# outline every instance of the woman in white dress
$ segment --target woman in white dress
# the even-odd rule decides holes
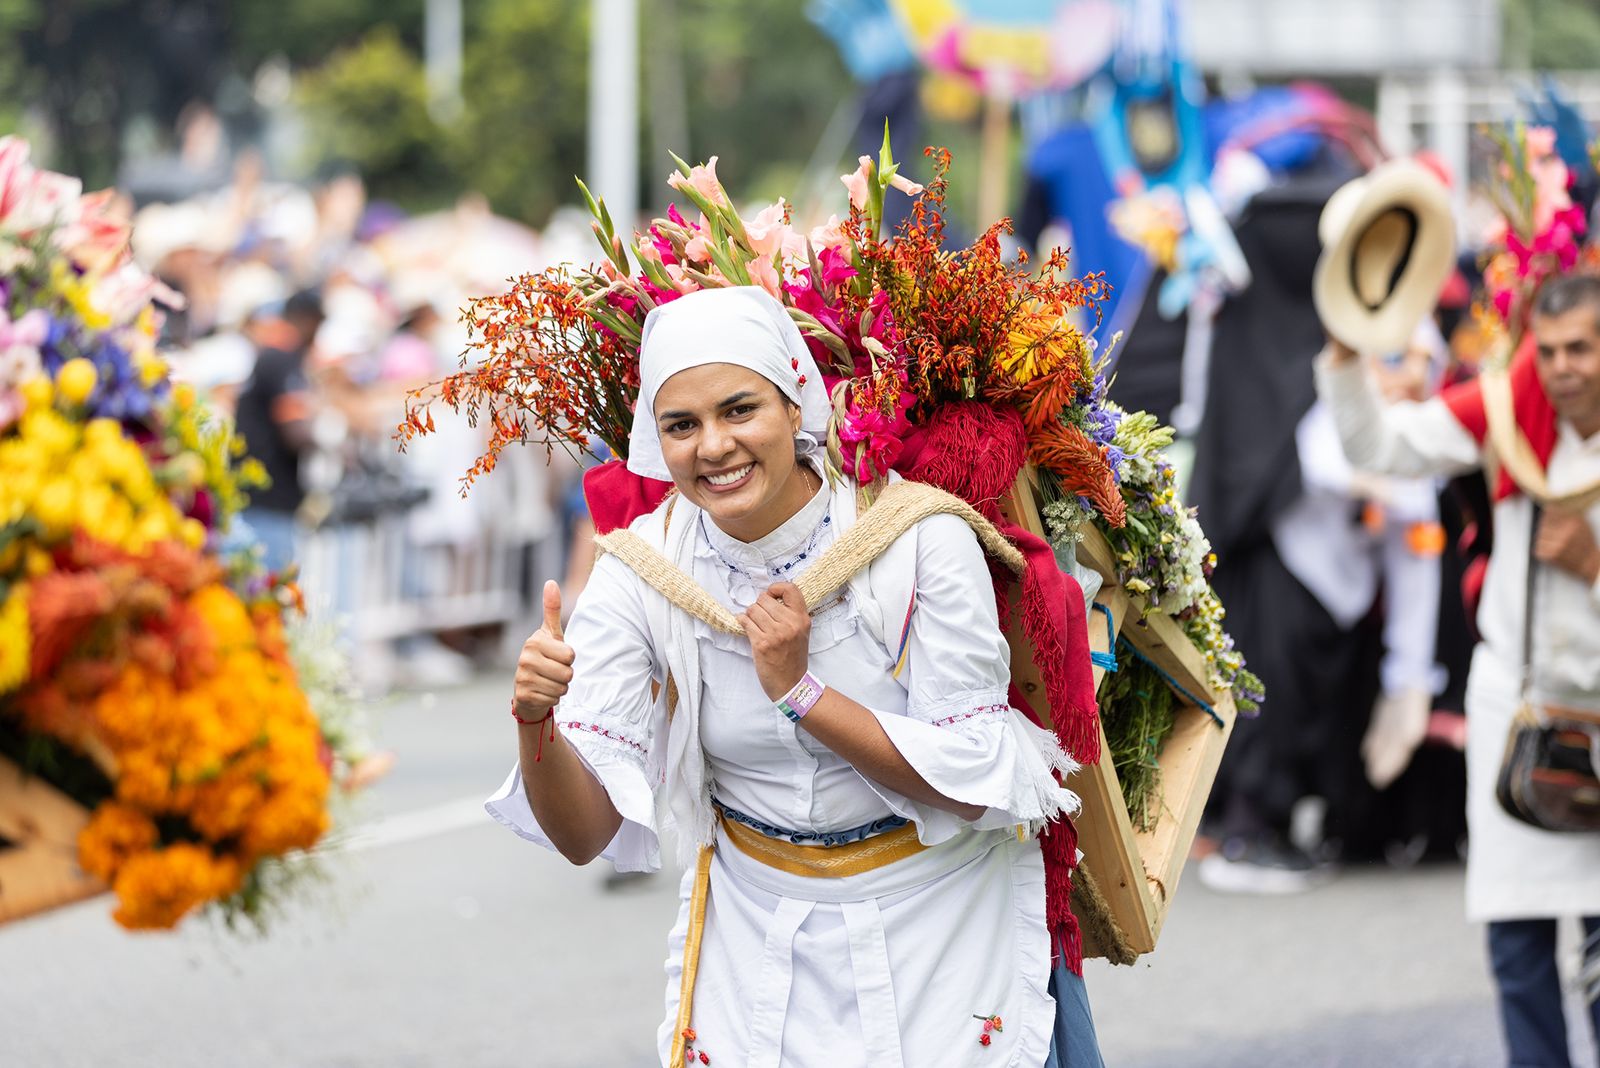
[[[831,413],[820,375],[785,309],[760,289],[734,288],[690,294],[652,311],[643,330],[640,394],[628,461],[634,473],[673,481],[677,493],[630,528],[737,618],[745,634],[731,635],[678,608],[619,556],[602,554],[562,636],[559,590],[546,584],[546,625],[526,642],[512,701],[522,759],[487,807],[501,823],[581,864],[603,856],[623,872],[658,869],[660,833],[671,825],[687,865],[678,920],[669,937],[666,1004],[658,1039],[662,1063],[785,1066],[1053,1065],[1054,1007],[1039,828],[1078,803],[1054,776],[1072,765],[1053,738],[1008,707],[1009,657],[982,548],[967,522],[946,513],[921,520],[810,615],[795,584],[858,517],[855,483],[828,484],[817,451]]]

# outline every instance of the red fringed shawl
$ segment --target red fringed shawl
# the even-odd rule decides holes
[[[1557,416],[1537,376],[1535,341],[1531,334],[1524,339],[1509,368],[1513,412],[1517,426],[1531,447],[1541,469],[1545,469],[1554,450],[1557,438]],[[1454,416],[1481,446],[1488,437],[1488,421],[1481,380],[1475,378],[1449,387],[1440,394]],[[1494,490],[1494,500],[1499,501],[1521,491],[1506,469],[1501,469]]]

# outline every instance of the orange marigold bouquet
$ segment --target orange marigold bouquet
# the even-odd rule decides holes
[[[77,842],[80,865],[116,892],[115,919],[127,928],[169,928],[201,906],[216,904],[228,918],[260,919],[282,863],[314,845],[329,827],[330,785],[356,749],[318,719],[292,661],[284,621],[299,598],[289,575],[267,574],[255,553],[227,541],[231,520],[262,475],[227,428],[186,387],[172,383],[154,345],[161,301],[175,299],[128,260],[128,224],[108,195],[81,196],[76,181],[30,166],[25,142],[0,138],[0,639],[0,753],[93,811]]]

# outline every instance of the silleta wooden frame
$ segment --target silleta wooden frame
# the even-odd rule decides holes
[[[0,756],[0,922],[10,921],[98,894],[108,889],[103,882],[84,873],[78,866],[77,838],[90,816],[84,808],[38,777],[30,776],[12,761]]]
[[[1076,820],[1083,870],[1097,893],[1074,893],[1074,908],[1083,924],[1085,957],[1106,957],[1126,964],[1135,956],[1153,951],[1182,872],[1237,712],[1230,694],[1213,691],[1205,659],[1174,618],[1158,613],[1142,619],[1117,580],[1112,548],[1098,530],[1091,527],[1076,551],[1079,563],[1100,573],[1104,582],[1095,599],[1109,614],[1094,612],[1088,626],[1092,651],[1109,652],[1117,635],[1126,639],[1185,690],[1209,704],[1221,722],[1178,691],[1175,725],[1161,752],[1160,817],[1152,831],[1139,832],[1131,822],[1102,728],[1100,761],[1081,768],[1067,784],[1082,798],[1083,808]],[[1014,681],[1042,716],[1048,711],[1043,684],[1020,625],[1009,628]],[[1044,537],[1037,486],[1031,469],[1025,469],[1002,508],[1016,525]],[[1105,668],[1095,666],[1095,685],[1103,683]],[[1088,907],[1104,913],[1096,917],[1081,914]]]

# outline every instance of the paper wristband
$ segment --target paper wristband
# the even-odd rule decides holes
[[[808,671],[802,678],[789,692],[775,702],[777,709],[793,722],[797,723],[807,714],[820,698],[825,688],[824,684]]]

